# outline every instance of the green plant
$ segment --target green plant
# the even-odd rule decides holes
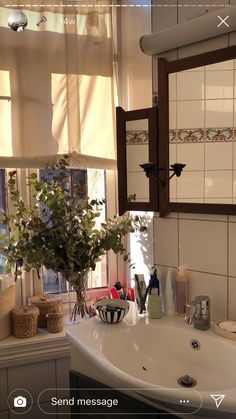
[[[21,198],[16,179],[16,171],[11,171],[8,183],[10,198],[15,208],[15,214],[1,214],[1,223],[7,224],[9,233],[1,236],[0,252],[6,255],[8,270],[15,264],[15,277],[22,274],[22,269],[29,271],[35,268],[38,273],[41,265],[56,272],[61,272],[67,281],[76,289],[82,284],[82,274],[95,269],[96,264],[105,253],[110,250],[117,254],[123,255],[124,261],[130,262],[129,255],[126,251],[122,238],[138,229],[142,231],[146,230],[144,219],[138,216],[133,217],[129,215],[119,216],[114,216],[113,219],[108,218],[98,226],[97,220],[100,215],[100,210],[106,200],[88,199],[79,199],[81,188],[79,184],[72,194],[68,187],[68,171],[69,161],[67,155],[56,164],[45,166],[49,174],[54,174],[51,181],[39,181],[36,173],[32,173],[27,181],[32,191],[34,204],[30,206]]]

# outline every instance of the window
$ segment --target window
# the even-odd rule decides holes
[[[77,183],[82,181],[84,185],[84,189],[83,193],[90,198],[105,198],[107,202],[99,222],[107,216],[112,218],[117,212],[116,203],[116,173],[112,170],[90,169],[84,170],[74,169],[70,169],[70,188]],[[49,270],[42,269],[40,281],[35,272],[25,273],[22,279],[19,278],[16,284],[16,298],[17,304],[26,304],[30,296],[43,293],[58,293],[62,294],[65,311],[67,310],[67,303],[72,304],[75,297],[71,288],[61,275]],[[88,299],[94,299],[98,295],[101,297],[107,295],[107,287],[110,287],[117,279],[119,271],[117,256],[112,251],[107,255],[103,256],[101,262],[97,263],[96,269],[92,274],[88,286],[89,288]],[[12,201],[8,198],[7,187],[7,183],[8,169],[0,169],[0,208],[5,211],[7,209],[13,214],[14,208]],[[17,182],[22,196],[24,200],[31,199],[30,191],[26,187],[26,178],[33,172],[38,172],[39,178],[43,176],[43,169],[17,169]],[[4,271],[5,257],[0,254],[0,274]],[[1,228],[4,231],[6,227],[2,225]],[[9,169],[10,172],[15,169]]]
[[[73,190],[79,183],[82,187],[82,191],[79,198],[85,198],[85,197],[101,199],[106,197],[106,176],[104,170],[92,169],[83,170],[75,169],[69,169],[69,188],[73,193]],[[66,281],[60,273],[56,273],[51,270],[44,269],[43,270],[43,291],[46,293],[64,293],[68,292],[68,285]],[[102,257],[101,261],[97,263],[96,268],[91,274],[88,286],[90,288],[95,288],[106,287],[108,283],[108,257],[106,255]],[[39,169],[39,176],[40,180],[49,181],[53,177],[53,173],[49,176],[45,169]],[[106,216],[106,208],[104,207],[98,220],[97,221],[98,225]]]

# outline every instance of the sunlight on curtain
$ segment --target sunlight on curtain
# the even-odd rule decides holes
[[[94,167],[94,158],[98,159],[96,167],[106,168],[106,159],[115,166],[115,133],[114,120],[115,98],[113,70],[113,35],[111,7],[84,7],[44,9],[30,8],[21,9],[27,16],[29,22],[25,31],[15,32],[7,27],[8,16],[13,12],[10,8],[0,7],[0,88],[6,89],[4,94],[0,92],[0,97],[8,94],[9,100],[0,100],[0,167],[6,162],[6,157],[15,157],[21,167],[29,167],[29,159],[37,158],[37,166],[41,157],[43,165],[46,157],[73,153],[73,157],[83,163],[83,167]],[[38,27],[37,23],[43,15],[48,20]],[[31,167],[35,167],[32,161]]]

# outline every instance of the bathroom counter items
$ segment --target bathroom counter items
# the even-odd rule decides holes
[[[229,321],[231,320],[224,321],[220,320],[214,324],[214,329],[215,333],[223,337],[231,340],[236,341],[236,321]]]

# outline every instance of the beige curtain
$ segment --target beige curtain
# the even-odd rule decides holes
[[[96,1],[93,6],[84,7],[43,8],[33,7],[34,2],[30,2],[32,7],[20,9],[28,17],[28,25],[24,32],[15,32],[8,27],[7,20],[13,9],[0,6],[0,167],[38,167],[44,164],[45,160],[52,159],[59,155],[68,154],[73,156],[74,166],[87,167],[115,168],[115,155],[114,114],[116,95],[114,75],[114,59],[112,13],[112,8],[103,1],[99,8]],[[37,26],[43,15],[48,20]]]

